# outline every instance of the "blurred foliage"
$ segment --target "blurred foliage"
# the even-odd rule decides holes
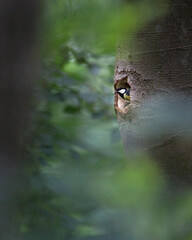
[[[21,212],[20,239],[27,240],[86,240],[106,240],[177,239],[191,239],[192,233],[190,226],[192,215],[191,192],[174,200],[167,195],[166,184],[162,179],[161,173],[150,157],[143,153],[129,156],[129,161],[125,160],[124,151],[120,139],[117,122],[113,106],[113,72],[115,59],[114,55],[116,40],[116,32],[124,32],[125,30],[131,34],[148,22],[164,12],[165,8],[161,8],[160,2],[150,1],[132,1],[94,0],[56,0],[48,1],[45,10],[43,39],[46,43],[42,46],[44,57],[40,82],[37,87],[35,94],[36,111],[33,115],[33,123],[30,130],[33,137],[28,152],[29,158],[33,160],[34,165],[26,169],[29,176],[29,181],[21,200]]]
[[[83,48],[88,48],[100,53],[114,53],[116,48],[116,36],[126,33],[132,36],[142,27],[155,18],[162,16],[167,10],[167,4],[165,0],[156,0],[158,1],[148,0],[129,1],[123,0],[79,0],[57,0],[53,1],[49,0],[46,8],[45,21],[47,26],[46,30],[49,37],[50,49],[55,50],[61,45],[65,43],[70,39],[73,39],[77,44]]]

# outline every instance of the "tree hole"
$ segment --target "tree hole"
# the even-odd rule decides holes
[[[115,107],[117,110],[118,111],[124,114],[126,114],[127,113],[130,102],[130,92],[131,88],[129,84],[127,82],[127,78],[125,78],[125,79],[117,81],[115,84]]]

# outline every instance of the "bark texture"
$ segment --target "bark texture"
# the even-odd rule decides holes
[[[139,146],[148,150],[163,170],[164,174],[168,176],[172,182],[186,185],[192,183],[192,142],[190,132],[189,123],[186,131],[185,118],[179,127],[175,125],[175,130],[166,133],[166,124],[164,124],[164,129],[159,128],[160,134],[157,130],[155,136],[144,131],[138,131],[138,126],[142,123],[144,127],[150,122],[154,122],[163,117],[166,123],[166,118],[161,108],[154,111],[148,111],[156,106],[152,104],[157,103],[157,108],[159,103],[164,101],[164,106],[166,106],[166,111],[170,112],[172,108],[178,105],[178,113],[176,108],[177,117],[180,118],[182,113],[183,107],[191,103],[192,86],[192,2],[187,0],[175,0],[170,2],[169,8],[166,14],[150,23],[133,38],[126,34],[120,39],[117,51],[117,56],[115,72],[115,81],[114,88],[130,86],[131,88],[130,94],[131,98],[130,105],[115,93],[115,106],[120,124],[120,128],[125,148],[128,153],[134,148]],[[139,110],[145,102],[145,107],[142,108],[142,114],[138,114]],[[178,104],[182,102],[183,105]]]

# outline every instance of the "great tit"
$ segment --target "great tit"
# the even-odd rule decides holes
[[[124,99],[130,101],[130,88],[118,88],[117,91],[118,94]]]

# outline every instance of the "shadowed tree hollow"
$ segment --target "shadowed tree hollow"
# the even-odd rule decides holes
[[[191,54],[192,48],[192,24],[191,20],[192,4],[189,0],[177,0],[168,2],[167,11],[160,17],[152,21],[140,31],[132,38],[126,33],[120,37],[117,52],[117,56],[115,72],[115,82],[114,86],[115,90],[123,87],[130,88],[130,102],[123,99],[115,91],[115,106],[120,124],[120,128],[125,148],[128,154],[135,148],[139,147],[148,151],[158,163],[166,176],[174,183],[188,184],[192,181],[191,174],[192,155],[191,140],[191,112],[190,112],[192,89],[192,72],[191,68],[192,62],[192,58]],[[141,125],[144,130],[140,131]]]

